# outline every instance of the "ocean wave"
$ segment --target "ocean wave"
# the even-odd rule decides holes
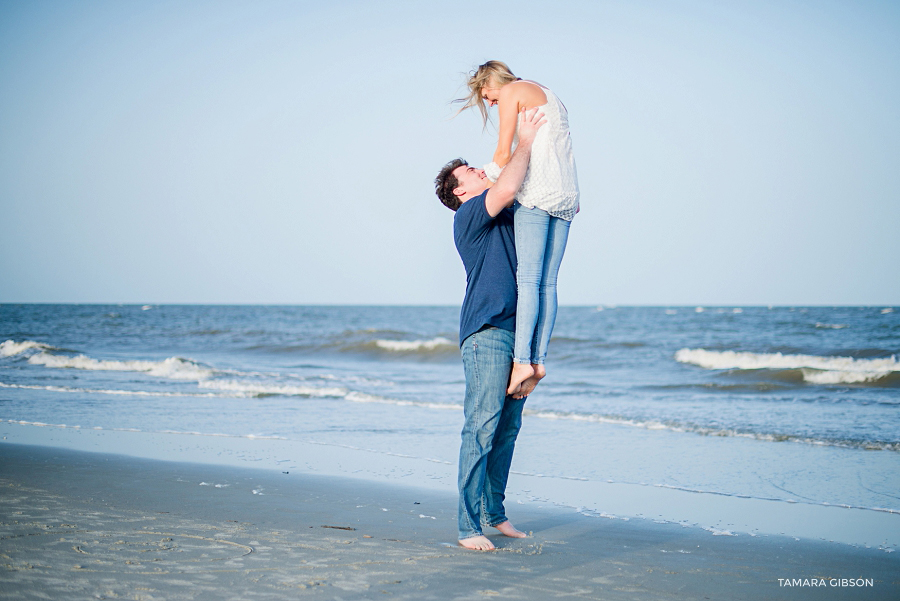
[[[463,406],[457,403],[445,403],[415,400],[399,399],[353,390],[343,387],[323,387],[269,384],[246,380],[208,380],[197,383],[199,387],[253,397],[266,396],[296,396],[314,398],[335,398],[357,403],[376,403],[400,406],[411,406],[436,409],[447,409],[462,410]]]
[[[232,398],[256,398],[270,396],[303,397],[310,398],[333,398],[359,403],[377,403],[401,406],[414,406],[426,408],[462,410],[462,404],[398,399],[356,391],[343,387],[330,387],[271,384],[249,380],[198,380],[197,387],[218,392],[181,391],[177,392],[113,389],[84,388],[68,386],[13,384],[0,382],[0,388],[32,390],[79,394],[96,394],[126,396],[165,397]]]
[[[849,327],[848,324],[833,324],[817,322],[814,326],[818,329],[843,329]]]
[[[239,393],[243,395],[256,397],[263,396],[292,396],[345,398],[349,392],[346,388],[334,387],[329,388],[323,387],[282,385],[275,385],[249,381],[233,380],[207,380],[197,383],[202,388]]]
[[[671,391],[688,390],[706,391],[718,393],[722,392],[745,393],[771,393],[771,392],[791,388],[787,385],[781,383],[765,381],[761,382],[737,383],[707,382],[702,382],[679,384],[649,385],[640,387],[647,390],[662,391],[673,390]]]
[[[896,378],[895,374],[900,371],[900,364],[894,355],[889,358],[869,359],[855,359],[851,357],[835,357],[773,353],[758,353],[727,351],[714,351],[684,348],[675,353],[675,359],[682,363],[697,365],[706,369],[773,370],[799,370],[803,381],[816,384],[852,384],[873,383]]]
[[[566,336],[553,336],[551,342],[557,346],[568,346],[609,349],[628,348],[639,348],[647,346],[647,342],[635,341],[612,341],[608,342],[601,339],[578,338]]]
[[[443,409],[462,410],[464,405],[456,403],[446,403],[423,401],[398,399],[354,391],[350,391],[345,397],[347,401],[362,403],[373,403],[390,404],[400,406],[412,406],[437,409]]]
[[[218,398],[247,397],[253,395],[243,394],[233,394],[225,395],[213,393],[179,392],[148,391],[138,390],[106,389],[83,388],[64,386],[42,385],[7,384],[0,381],[0,388],[4,388],[48,391],[52,392],[102,394],[108,395],[129,396],[164,397],[185,397]]]
[[[729,530],[724,530],[711,527],[702,528],[709,532],[714,536],[736,536],[738,535]]]
[[[176,435],[231,438],[237,438],[255,440],[290,440],[286,437],[271,435],[249,434],[236,434],[214,433],[194,431],[162,430],[146,430],[135,428],[122,428],[94,426],[92,427],[83,427],[79,425],[55,424],[40,422],[10,419],[0,420],[0,423],[7,423],[26,426],[82,430],[105,431],[137,433],[164,434],[172,434]]]
[[[384,358],[393,356],[407,358],[418,356],[425,358],[435,358],[458,354],[458,345],[452,340],[444,336],[429,338],[411,339],[410,333],[387,330],[364,330],[362,331],[348,331],[329,339],[321,339],[289,344],[258,344],[247,347],[248,350],[282,354],[304,354],[325,352],[358,353],[377,356]]]
[[[711,427],[668,421],[635,419],[621,416],[538,409],[524,409],[523,415],[544,419],[567,420],[629,426],[650,430],[663,430],[696,434],[704,436],[747,438],[768,442],[792,442],[823,446],[831,446],[872,450],[900,451],[900,441],[876,441],[818,438],[807,436],[760,432],[750,432],[726,428]]]
[[[273,395],[315,398],[336,398],[356,403],[370,403],[443,410],[463,411],[463,404],[394,398],[340,388],[275,385],[236,380],[208,380],[197,383],[200,388],[219,391],[209,393],[77,388],[64,386],[9,384],[0,382],[0,388],[43,390],[55,392],[157,397],[247,398]],[[614,415],[527,408],[522,412],[525,416],[538,419],[563,420],[634,427],[649,430],[663,430],[709,436],[745,438],[769,442],[791,442],[815,445],[873,450],[900,451],[900,441],[873,441],[819,438],[806,436],[740,431],[735,429],[708,427],[669,421],[647,419],[643,420]]]
[[[25,352],[32,349],[45,350],[54,350],[54,347],[43,343],[27,340],[21,342],[17,342],[13,340],[7,340],[0,344],[0,357],[11,357]]]
[[[32,364],[61,369],[75,369],[97,371],[112,371],[141,372],[164,378],[182,380],[204,380],[214,375],[216,371],[193,360],[177,357],[172,357],[159,361],[131,360],[126,361],[108,360],[99,360],[83,355],[74,356],[56,355],[44,352],[29,357],[28,362]]]
[[[457,346],[454,342],[444,337],[439,336],[432,339],[426,340],[417,340],[409,341],[376,339],[373,344],[380,349],[396,352],[408,352],[423,351],[446,350],[451,349],[455,351]]]

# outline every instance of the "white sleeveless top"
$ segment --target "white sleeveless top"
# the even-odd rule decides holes
[[[547,98],[547,103],[539,107],[547,122],[538,130],[533,145],[528,170],[516,198],[521,205],[530,208],[538,208],[548,212],[552,216],[572,221],[579,207],[579,190],[566,109],[553,92],[539,84],[528,82],[540,86]],[[489,179],[495,182],[501,170],[493,161],[484,168]],[[518,144],[518,124],[514,142]]]

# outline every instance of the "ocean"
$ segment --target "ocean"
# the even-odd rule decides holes
[[[896,549],[900,543],[900,315],[898,307],[619,307],[561,307],[549,352],[546,378],[528,400],[510,483],[510,500],[570,506],[589,515],[623,519],[646,518],[700,525],[717,534],[767,533],[766,520],[735,509],[742,500],[758,501],[777,512],[790,507],[853,509],[854,522],[875,516],[883,540],[871,541],[819,525],[795,534]],[[453,487],[465,382],[457,342],[458,307],[74,305],[0,305],[0,422],[28,432],[49,428],[128,433],[164,433],[180,441],[215,436],[219,441],[302,442],[326,456],[337,448],[380,458],[378,464],[356,469],[345,461],[339,471],[351,477],[386,477],[417,485]],[[713,518],[694,507],[730,499],[732,508]],[[295,466],[300,460],[292,456],[279,461]]]

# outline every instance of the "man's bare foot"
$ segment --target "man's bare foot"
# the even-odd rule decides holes
[[[523,398],[531,394],[541,379],[545,378],[546,372],[543,364],[531,364],[533,371],[533,375],[525,380],[520,386],[517,392],[515,392],[512,396],[517,399]]]
[[[473,550],[486,551],[494,550],[495,548],[491,541],[484,536],[481,535],[458,540],[458,545],[467,549]]]
[[[518,538],[526,538],[528,535],[525,533],[518,530],[507,520],[495,526],[494,527],[507,537]]]
[[[512,395],[517,394],[517,392],[522,383],[534,374],[533,367],[529,364],[519,363],[513,362],[507,394]]]

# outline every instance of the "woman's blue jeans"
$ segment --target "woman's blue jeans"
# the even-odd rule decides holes
[[[466,338],[461,346],[466,382],[466,392],[464,406],[465,424],[462,430],[458,477],[459,497],[458,523],[459,539],[481,535],[483,525],[495,526],[507,520],[503,504],[506,486],[516,439],[521,426],[522,411],[526,399],[515,399],[505,394],[511,369],[514,334],[506,330],[488,326]]]
[[[518,299],[517,304],[514,361],[518,363],[542,364],[545,360],[557,312],[557,277],[566,246],[570,222],[550,215],[541,209],[525,207],[515,203],[515,241],[518,265],[517,272]]]

